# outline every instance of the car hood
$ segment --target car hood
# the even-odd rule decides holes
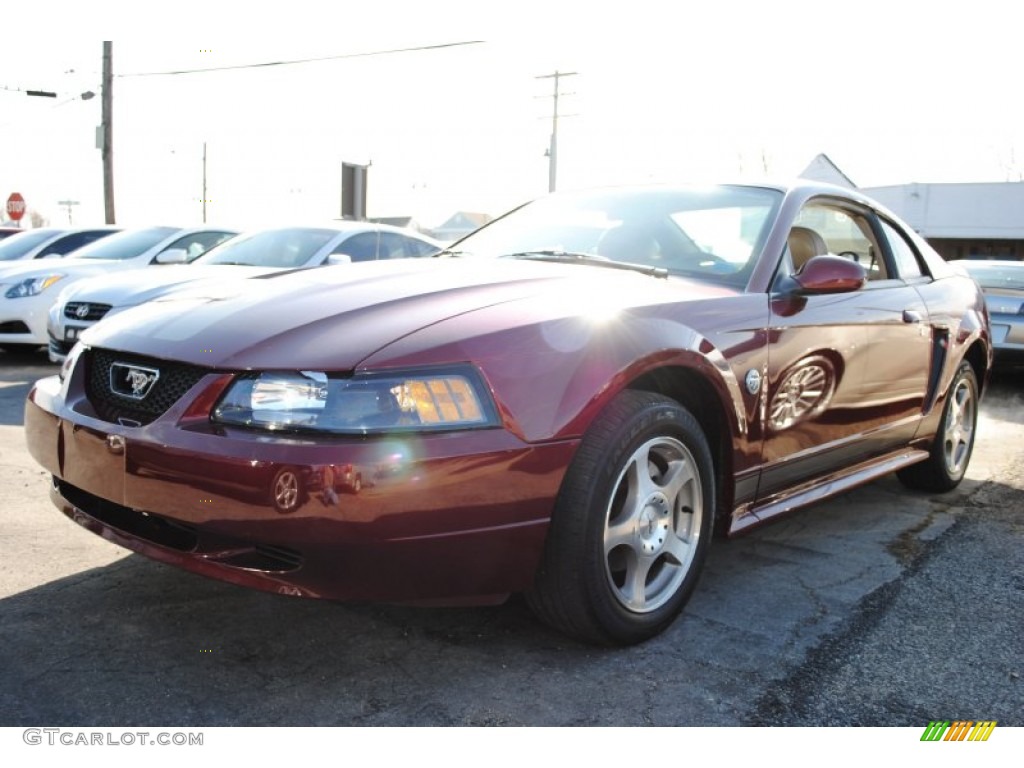
[[[211,279],[215,280],[256,277],[279,271],[272,268],[235,265],[172,265],[154,269],[132,270],[87,279],[76,283],[63,295],[61,300],[107,304],[114,308],[134,305],[149,301],[177,288],[200,280]]]
[[[733,293],[725,289],[682,280],[658,278],[635,272],[596,267],[509,260],[424,259],[371,262],[274,275],[262,280],[207,281],[193,290],[187,288],[104,320],[82,336],[87,345],[230,370],[263,369],[305,369],[351,371],[376,351],[425,327],[498,304],[509,305],[508,326],[534,322],[537,306],[559,307],[563,315],[597,307],[609,309],[669,302]]]

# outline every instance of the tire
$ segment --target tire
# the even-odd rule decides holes
[[[7,355],[12,356],[24,357],[35,353],[40,348],[39,345],[10,343],[0,344],[0,350],[3,350]]]
[[[526,599],[536,616],[554,628],[582,641],[604,645],[626,645],[642,642],[660,633],[676,618],[694,590],[710,543],[715,505],[715,486],[710,448],[697,420],[674,400],[653,393],[628,390],[618,395],[588,429],[563,481],[555,505],[541,565]]]
[[[965,475],[973,449],[976,432],[979,400],[977,378],[971,365],[963,360],[949,388],[938,431],[931,446],[928,459],[899,471],[896,475],[906,487],[929,492],[946,492],[956,487]]]

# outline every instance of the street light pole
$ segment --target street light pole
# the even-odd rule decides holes
[[[101,140],[101,149],[103,169],[103,179],[105,214],[106,224],[111,225],[116,223],[114,201],[113,156],[112,125],[112,41],[104,41],[103,50]]]
[[[205,225],[207,222],[207,142],[204,140],[203,145],[202,170],[202,220]]]

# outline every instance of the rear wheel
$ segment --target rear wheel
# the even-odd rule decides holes
[[[952,383],[944,407],[939,429],[932,444],[928,459],[899,471],[897,476],[907,487],[932,492],[944,492],[955,488],[965,475],[974,445],[979,402],[977,378],[970,363],[963,361],[960,366]]]
[[[615,399],[589,429],[564,480],[556,504],[541,567],[527,599],[535,613],[554,628],[587,642],[622,645],[640,642],[658,634],[674,620],[695,588],[710,540],[715,504],[712,460],[708,443],[695,418],[675,401],[653,393],[626,390]]]

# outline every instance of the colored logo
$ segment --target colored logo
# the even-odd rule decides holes
[[[921,737],[920,741],[987,741],[998,721],[930,721]]]

